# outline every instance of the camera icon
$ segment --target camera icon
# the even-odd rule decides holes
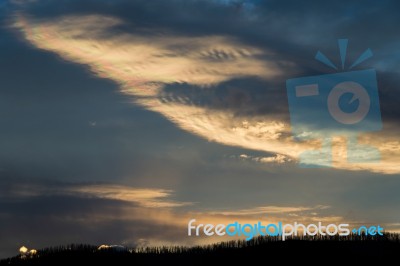
[[[329,167],[332,163],[332,145],[331,140],[333,136],[345,136],[347,140],[347,162],[376,162],[380,157],[379,151],[375,148],[370,146],[357,144],[357,134],[364,132],[379,131],[382,127],[376,73],[374,69],[363,70],[289,79],[286,83],[292,131],[293,136],[297,141],[317,139],[321,140],[321,149],[306,151],[300,155],[300,167]],[[335,67],[329,60],[319,52],[316,57],[331,67]],[[339,40],[339,45],[344,43],[343,40]],[[342,55],[343,46],[340,46]]]

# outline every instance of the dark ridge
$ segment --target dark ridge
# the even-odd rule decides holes
[[[336,263],[379,262],[397,261],[400,250],[400,234],[386,233],[382,236],[368,236],[362,235],[336,236],[292,237],[282,242],[280,237],[257,237],[248,241],[240,240],[224,242],[203,246],[190,247],[178,246],[150,247],[132,249],[119,247],[99,250],[97,246],[83,244],[53,247],[38,250],[37,254],[29,256],[17,256],[0,261],[0,265],[90,265],[94,264],[107,265],[203,265],[221,261],[225,264],[231,264],[263,262],[266,264],[291,262],[323,265],[327,263]]]

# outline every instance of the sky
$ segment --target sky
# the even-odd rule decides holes
[[[187,222],[193,218],[206,223],[226,223],[235,221],[342,222],[353,224],[379,224],[389,231],[399,231],[400,178],[399,78],[400,40],[398,33],[400,4],[395,1],[313,1],[145,0],[57,0],[0,0],[0,258],[15,255],[22,245],[35,249],[68,243],[111,244],[134,246],[159,245],[193,245],[212,242],[220,239],[187,237]],[[333,140],[332,165],[322,168],[303,168],[298,165],[302,151],[319,148],[321,143],[314,139],[300,139],[292,134],[286,84],[287,79],[338,73],[345,70],[335,70],[314,59],[319,50],[339,66],[338,39],[348,39],[347,67],[369,47],[374,56],[357,66],[357,70],[375,69],[383,129],[376,132],[357,132],[360,143],[378,148],[381,161],[373,163],[349,163],[346,159],[346,140],[340,135]],[[330,128],[323,133],[334,135],[335,129]],[[360,152],[356,155],[368,157],[370,153]]]

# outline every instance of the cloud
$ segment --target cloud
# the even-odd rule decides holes
[[[242,154],[238,156],[240,157],[239,158],[243,160],[249,160],[262,163],[271,163],[282,164],[290,162],[292,159],[284,155],[278,154],[277,154],[274,156],[265,157],[246,155],[248,154]]]
[[[22,120],[9,116],[11,130],[5,130],[3,160],[30,177],[107,179],[129,175],[125,180],[148,184],[139,187],[119,184],[39,184],[15,180],[11,186],[1,186],[0,201],[0,226],[7,229],[2,236],[2,254],[11,247],[13,252],[22,245],[19,241],[28,237],[36,248],[74,242],[159,245],[168,244],[196,244],[217,241],[222,239],[189,239],[185,236],[186,222],[191,218],[216,223],[237,221],[252,222],[262,219],[269,221],[350,221],[384,222],[396,220],[398,178],[362,172],[345,172],[338,169],[384,173],[399,173],[398,103],[398,59],[398,15],[393,3],[388,2],[385,8],[374,5],[312,1],[307,5],[292,1],[246,1],[247,6],[229,1],[125,1],[61,0],[57,1],[18,1],[21,5],[11,18],[14,30],[18,30],[26,41],[43,51],[33,50],[20,43],[12,42],[13,52],[2,46],[12,72],[3,100],[16,109],[10,109],[34,125],[19,127]],[[285,88],[286,78],[319,74],[327,72],[312,60],[315,51],[321,48],[328,56],[337,53],[336,37],[351,38],[349,60],[368,46],[382,63],[377,65],[381,93],[384,132],[360,136],[359,142],[379,147],[383,156],[380,164],[346,164],[345,140],[334,140],[334,169],[300,169],[293,167],[301,151],[320,147],[320,141],[297,142],[292,139]],[[98,83],[83,81],[70,72],[72,68],[88,78],[92,75],[118,83],[120,95],[115,102],[130,99],[137,105],[155,112],[124,112],[124,118],[106,117],[110,101],[100,101],[103,83],[112,84],[102,79]],[[236,148],[207,145],[175,130],[172,137],[165,129],[166,122],[157,133],[137,130],[136,121],[150,118],[148,123],[160,125],[159,113],[179,127],[202,138]],[[39,122],[53,127],[38,127],[33,117],[41,118],[58,104],[68,116],[51,117]],[[158,156],[161,135],[168,144],[173,137],[175,143],[186,145],[186,151],[169,149]],[[44,161],[47,168],[64,166],[56,172],[38,171],[38,160]],[[54,55],[77,64],[70,68],[62,62],[53,63]],[[214,159],[226,151],[230,154],[243,154],[226,160]],[[124,135],[110,136],[116,129],[109,126],[117,124]],[[27,74],[38,77],[23,83],[20,77]],[[12,84],[21,80],[24,90],[16,90]],[[58,124],[63,124],[63,134],[53,134]],[[20,172],[9,170],[1,175],[19,176]],[[53,79],[45,89],[40,89],[49,76]],[[71,102],[69,96],[78,99],[84,94],[91,94],[83,99]],[[131,117],[135,127],[124,127]],[[332,206],[328,212],[317,203]],[[91,131],[75,131],[83,125]],[[115,137],[117,143],[102,143]],[[237,160],[260,162],[251,165]],[[90,76],[82,71],[85,66],[90,70]],[[56,84],[69,79],[75,83]],[[82,164],[88,164],[87,171],[82,171]],[[96,108],[88,102],[99,101]],[[140,153],[123,153],[123,149]],[[85,136],[78,140],[69,136]],[[333,37],[325,39],[327,31]],[[35,104],[30,110],[24,106]],[[65,151],[69,156],[58,156]],[[108,99],[112,93],[101,96]],[[31,110],[44,110],[32,114]]]
[[[142,28],[139,35],[136,31],[123,31],[119,34],[107,35],[113,28],[125,26],[123,19],[101,15],[71,15],[45,20],[39,20],[20,12],[16,17],[14,27],[22,31],[25,38],[38,48],[54,52],[66,59],[75,62],[88,65],[93,73],[101,77],[110,79],[120,84],[121,92],[134,97],[135,102],[148,109],[162,114],[181,128],[209,140],[228,145],[269,152],[279,154],[272,158],[259,159],[265,162],[284,162],[298,159],[300,153],[306,150],[318,149],[319,144],[318,140],[309,140],[301,142],[294,141],[291,135],[289,122],[278,113],[261,113],[250,115],[237,115],[229,109],[214,109],[207,105],[195,105],[196,98],[187,97],[163,98],[165,86],[176,84],[190,84],[197,87],[198,91],[208,91],[222,83],[234,79],[250,77],[272,81],[289,69],[271,59],[267,59],[271,51],[247,44],[234,37],[221,35],[186,36],[164,29],[160,26],[159,31]],[[381,138],[377,138],[377,134],[371,134],[361,138],[363,142],[378,147],[383,155],[381,163],[347,163],[345,152],[337,153],[334,157],[333,166],[340,169],[361,170],[391,174],[400,172],[400,167],[396,162],[400,156],[400,151],[385,143],[397,142],[396,137],[390,138],[385,132],[380,134]],[[346,144],[341,142],[337,150],[343,150]],[[290,159],[284,161],[282,155]],[[253,104],[251,99],[246,105]]]
[[[217,206],[220,202],[208,205],[203,203],[172,207],[152,203],[157,202],[166,202],[181,203],[182,201],[172,199],[173,191],[159,189],[145,189],[117,184],[91,184],[42,182],[29,180],[24,181],[12,179],[12,187],[2,180],[0,188],[2,197],[0,199],[0,224],[5,230],[2,236],[4,247],[0,256],[12,256],[22,244],[20,240],[29,237],[29,244],[39,249],[47,246],[71,243],[88,243],[96,245],[107,243],[129,247],[139,245],[189,245],[206,244],[218,241],[231,240],[233,238],[188,238],[187,233],[187,222],[195,218],[197,224],[202,223],[227,224],[237,221],[241,223],[255,223],[259,221],[264,223],[287,222],[315,223],[320,221],[324,223],[362,223],[366,224],[379,222],[382,226],[389,221],[393,221],[393,210],[398,202],[392,198],[397,192],[394,186],[378,180],[373,190],[363,186],[362,190],[368,190],[365,195],[353,192],[345,194],[333,188],[334,180],[328,183],[332,191],[326,190],[320,191],[327,197],[315,197],[315,193],[298,185],[292,180],[287,185],[295,190],[286,190],[282,198],[261,196],[262,202],[245,202],[249,207],[243,206],[243,199],[229,199],[229,205],[224,207]],[[375,203],[384,196],[378,191],[385,191],[391,203],[382,203],[377,207],[372,204],[365,205],[364,196]],[[257,185],[268,186],[273,190],[262,190],[270,194],[277,189],[272,179],[268,182]],[[331,202],[334,206],[325,204],[315,205],[316,201],[325,203],[332,197],[339,200],[346,197],[342,203]],[[375,211],[386,213],[377,221],[374,215],[363,219],[363,213],[371,214]],[[285,199],[298,192],[301,196],[295,200],[291,199],[282,204]],[[344,213],[349,209],[357,209],[358,215],[351,215]],[[30,188],[32,193],[15,193]],[[226,195],[222,194],[218,201],[226,201]],[[383,182],[392,190],[379,187]],[[388,228],[399,228],[393,222]],[[344,179],[337,183],[345,182],[347,189],[349,182]],[[367,210],[363,210],[361,206],[368,206]],[[280,184],[288,182],[280,179]],[[312,198],[306,202],[303,198]],[[318,183],[324,178],[320,176]],[[247,194],[241,190],[242,196]],[[355,186],[359,187],[359,180]],[[303,178],[300,183],[305,183]],[[312,183],[317,181],[313,178]],[[281,189],[278,194],[282,194]]]
[[[118,185],[92,185],[74,186],[67,189],[66,192],[81,195],[87,197],[92,197],[125,201],[139,204],[140,206],[147,207],[162,208],[175,207],[179,207],[188,205],[193,204],[188,202],[177,202],[169,200],[169,198],[172,194],[173,191],[169,190],[161,189],[151,189],[135,188],[126,186]]]
[[[301,206],[292,206],[266,205],[245,209],[218,210],[218,208],[209,211],[196,204],[183,206],[176,204],[171,206],[170,202],[179,203],[170,199],[172,191],[157,189],[141,189],[114,184],[84,184],[36,182],[26,181],[25,185],[31,184],[30,189],[35,193],[14,193],[23,190],[26,186],[19,187],[20,182],[13,182],[14,186],[6,188],[4,183],[1,187],[2,195],[0,199],[1,213],[1,225],[8,229],[1,235],[5,247],[2,251],[1,256],[12,256],[21,245],[21,239],[26,239],[29,235],[29,244],[39,249],[47,246],[71,243],[88,243],[96,245],[107,243],[129,247],[139,245],[190,245],[205,244],[225,240],[232,240],[232,238],[188,238],[187,233],[187,223],[191,218],[207,223],[230,223],[236,221],[245,223],[261,221],[275,222],[281,220],[292,220],[290,214],[300,214],[299,221],[308,221],[317,217],[323,218],[327,221],[333,221],[337,216],[323,214],[324,206],[305,207]]]
[[[308,211],[312,210],[325,209],[330,207],[328,206],[304,207],[295,207],[275,206],[263,206],[259,207],[255,207],[253,208],[234,211],[227,211],[213,212],[210,214],[216,214],[232,216],[245,216],[260,215],[262,214],[265,215],[287,214],[286,213],[292,214],[294,213]]]
[[[101,77],[110,78],[125,86],[124,89],[136,96],[156,96],[157,89],[142,91],[139,87],[144,86],[151,88],[152,82],[156,88],[158,83],[187,83],[205,86],[209,86],[231,78],[250,75],[266,78],[277,74],[277,68],[273,62],[266,62],[257,58],[265,52],[257,48],[243,44],[232,38],[214,35],[198,37],[190,37],[162,32],[144,36],[125,33],[110,38],[102,35],[112,28],[124,23],[117,18],[98,15],[78,16],[68,16],[59,18],[55,21],[39,22],[32,18],[28,18],[18,14],[15,26],[23,30],[27,39],[40,48],[56,52],[66,59],[89,65],[94,72]]]
[[[260,162],[275,163],[280,163],[280,164],[284,163],[288,161],[290,161],[290,159],[287,159],[287,157],[283,155],[279,154],[275,155],[277,156],[268,157],[264,157],[260,158],[259,159]]]
[[[23,184],[14,184],[6,191],[2,194],[1,198],[8,198],[19,199],[30,198],[47,195],[48,196],[64,196],[69,195],[77,197],[104,199],[123,201],[129,203],[133,203],[138,206],[154,208],[170,208],[190,205],[193,203],[187,202],[181,202],[170,200],[174,192],[171,190],[152,188],[136,188],[131,186],[127,186],[115,184],[64,184],[60,187],[59,184],[44,186],[40,184],[29,183]]]

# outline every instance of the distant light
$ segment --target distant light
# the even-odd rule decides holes
[[[26,254],[28,252],[28,248],[27,248],[24,246],[22,246],[19,250],[20,253],[22,254]]]

